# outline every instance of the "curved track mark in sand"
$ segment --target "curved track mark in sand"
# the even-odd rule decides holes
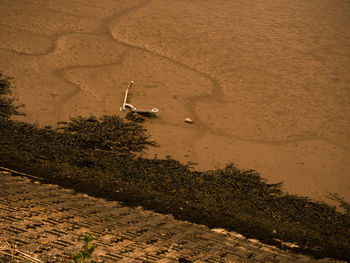
[[[59,69],[54,72],[57,75],[62,79],[69,85],[74,87],[72,91],[65,93],[62,97],[59,102],[55,107],[57,111],[61,112],[64,107],[63,105],[66,104],[82,91],[81,87],[74,82],[70,80],[65,76],[65,72],[74,69],[83,69],[83,68],[87,69],[105,67],[110,66],[117,65],[121,64],[124,60],[129,50],[125,50],[117,59],[115,62],[101,64],[95,65],[80,65],[70,66]]]
[[[0,50],[5,50],[5,51],[24,56],[32,57],[37,56],[46,56],[54,52],[58,45],[58,42],[60,39],[69,35],[77,34],[78,35],[84,35],[101,36],[101,33],[80,32],[76,32],[72,31],[56,34],[49,35],[43,34],[39,34],[34,32],[28,31],[32,34],[49,37],[51,42],[51,43],[50,47],[46,50],[41,52],[35,52],[27,53],[27,52],[12,50],[14,49],[2,48],[0,46]]]
[[[61,79],[68,84],[67,90],[59,101],[52,106],[57,113],[62,112],[62,108],[75,96],[81,91],[81,88],[75,83],[64,76],[65,72],[72,69],[85,68],[96,68],[121,64],[127,54],[128,50],[125,50],[114,62],[98,64],[94,65],[77,65],[64,67],[54,70],[53,74],[57,76]],[[49,49],[43,52],[33,53],[29,53],[12,50],[13,49],[0,48],[0,50],[4,50],[6,52],[14,54],[21,56],[32,57],[38,57],[47,56],[53,53],[57,49],[59,40],[70,35],[87,35],[100,36],[103,34],[97,33],[71,32],[66,32],[61,34],[52,35],[52,43]]]
[[[227,134],[225,134],[214,129],[200,121],[199,120],[196,113],[194,109],[194,105],[196,105],[199,100],[207,98],[214,98],[219,100],[221,93],[222,95],[223,87],[219,83],[219,81],[207,74],[180,62],[168,57],[145,48],[128,43],[116,38],[112,35],[111,30],[110,24],[113,22],[130,13],[138,10],[145,7],[150,4],[153,0],[145,0],[145,1],[133,7],[126,9],[119,13],[112,16],[105,20],[104,27],[109,36],[117,43],[124,46],[138,50],[146,52],[154,56],[161,58],[165,60],[181,67],[185,69],[193,72],[207,79],[212,83],[213,89],[212,93],[209,95],[194,96],[189,98],[189,101],[185,105],[187,109],[191,115],[196,117],[197,119],[196,123],[199,127],[199,129],[206,129],[209,133],[217,135],[218,134],[225,136],[230,136]],[[206,133],[200,133],[201,136]]]
[[[81,88],[75,83],[64,76],[64,72],[72,69],[83,68],[95,68],[120,64],[124,59],[126,55],[127,51],[126,49],[121,55],[115,62],[99,64],[95,65],[78,65],[65,67],[54,70],[53,73],[54,75],[58,76],[58,78],[62,80],[69,85],[66,87],[67,91],[63,93],[62,97],[59,101],[52,105],[55,112],[60,113],[64,107],[64,105],[68,103],[75,96],[81,91]],[[44,52],[36,53],[32,53],[30,54],[9,49],[4,48],[0,48],[0,49],[10,53],[22,56],[31,57],[40,57],[49,55],[57,49],[59,40],[64,37],[75,34],[82,35],[96,35],[101,36],[101,34],[92,33],[70,32],[54,35],[54,39],[52,39],[52,44],[50,48]]]
[[[210,134],[248,142],[263,144],[276,145],[290,143],[295,143],[312,140],[324,141],[328,143],[339,147],[348,152],[348,150],[323,138],[308,136],[299,136],[299,138],[288,140],[270,141],[272,140],[260,140],[248,139],[230,134],[220,129],[216,129],[199,120],[198,116],[195,110],[195,106],[203,99],[209,99],[220,102],[223,94],[223,88],[219,80],[212,76],[188,65],[182,63],[172,58],[153,51],[141,46],[137,46],[114,37],[111,32],[110,24],[121,18],[150,4],[153,0],[147,0],[128,8],[124,9],[113,15],[105,19],[102,23],[101,27],[102,31],[94,33],[84,32],[65,32],[60,34],[44,35],[33,32],[30,32],[37,35],[47,36],[51,38],[52,44],[48,49],[42,52],[28,53],[5,48],[0,48],[2,50],[24,56],[44,56],[54,52],[58,45],[59,39],[68,35],[73,34],[96,35],[100,36],[106,33],[110,36],[113,41],[122,46],[143,51],[168,61],[185,69],[193,72],[209,80],[212,84],[212,91],[210,94],[190,97],[185,106],[189,113],[196,118],[197,130],[205,129],[205,132],[199,132],[199,135]],[[63,72],[75,68],[88,68],[99,67],[116,64],[120,64],[119,60],[124,58],[117,58],[118,62],[95,65],[79,65],[61,68],[53,72],[75,89],[66,93],[58,104],[58,107],[62,109],[64,105],[80,92],[80,87],[65,77]],[[65,14],[67,13],[61,10],[56,10],[45,6],[45,8],[51,12],[56,12]],[[66,15],[77,16],[73,14],[68,13]]]
[[[81,88],[75,83],[64,76],[65,72],[72,69],[83,68],[94,68],[106,66],[117,65],[121,63],[124,59],[127,53],[127,49],[114,62],[92,65],[77,65],[59,68],[53,71],[53,74],[57,76],[61,79],[68,84],[67,90],[62,97],[53,107],[57,112],[62,112],[62,108],[75,96],[81,91]],[[85,32],[67,31],[62,33],[54,34],[40,34],[28,30],[24,30],[32,34],[44,36],[50,38],[51,44],[49,48],[44,51],[38,52],[24,52],[6,48],[0,48],[0,50],[14,54],[22,56],[31,57],[40,57],[47,56],[55,52],[58,47],[58,43],[61,38],[66,37],[70,35],[76,34],[81,35],[105,36],[106,33],[103,29],[103,23],[100,31],[96,32]],[[124,9],[118,12],[115,16],[120,16],[132,10],[136,9],[145,4],[145,3],[150,1],[146,1],[129,8]],[[44,8],[49,11],[55,13],[59,13],[70,16],[77,17],[77,15],[72,14],[59,10],[52,9],[45,5]],[[23,31],[23,29],[19,29],[13,26],[6,24],[2,25],[9,27],[14,27],[16,31]],[[126,45],[121,45],[124,47]],[[113,38],[113,42],[115,42]]]
[[[181,67],[187,70],[189,70],[209,80],[212,84],[212,92],[208,95],[194,96],[189,98],[189,101],[185,105],[190,114],[196,118],[196,124],[200,130],[205,129],[205,132],[199,132],[199,136],[203,136],[207,134],[215,135],[252,143],[270,145],[279,145],[304,142],[313,140],[314,141],[321,141],[331,145],[334,145],[349,153],[349,150],[324,138],[312,136],[298,136],[298,138],[287,140],[280,140],[276,141],[268,140],[260,140],[248,139],[230,134],[220,129],[215,129],[201,121],[199,119],[195,111],[194,107],[201,99],[211,99],[220,102],[223,95],[223,87],[217,79],[207,73],[180,62],[174,59],[153,51],[141,46],[133,45],[132,43],[128,43],[122,40],[115,38],[111,32],[111,23],[132,12],[140,9],[146,6],[152,2],[152,0],[147,0],[142,3],[112,16],[105,21],[104,26],[112,39],[117,43],[128,47],[146,52],[154,56],[161,58]]]
[[[49,50],[43,52],[33,53],[27,53],[22,51],[18,51],[11,49],[5,48],[1,48],[0,46],[0,50],[4,50],[4,51],[18,55],[25,56],[41,56],[46,54],[47,53],[51,53],[49,52],[53,50],[52,48],[51,50],[51,46]]]

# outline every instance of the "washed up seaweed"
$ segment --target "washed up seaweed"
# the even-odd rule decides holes
[[[18,110],[24,105],[16,105],[13,103],[17,100],[11,96],[13,91],[14,87],[12,83],[12,78],[7,76],[0,72],[0,121],[7,120],[12,116],[15,115],[22,115],[24,114]]]
[[[130,206],[139,206],[159,212],[173,214],[176,218],[183,219],[217,228],[223,228],[239,232],[247,237],[259,239],[264,242],[286,248],[281,241],[296,244],[292,249],[299,253],[305,253],[318,258],[329,257],[344,260],[350,260],[350,229],[349,214],[337,212],[336,208],[320,202],[315,202],[307,198],[284,193],[281,189],[281,184],[269,184],[254,170],[241,170],[229,163],[225,168],[202,172],[197,171],[188,164],[183,164],[171,158],[163,159],[154,158],[150,159],[140,157],[139,153],[150,147],[156,146],[141,124],[115,116],[106,116],[99,118],[93,116],[72,118],[69,122],[60,123],[57,128],[42,128],[26,123],[11,120],[10,116],[17,113],[17,108],[14,104],[15,100],[6,98],[10,94],[3,90],[0,97],[11,109],[1,108],[4,117],[0,121],[0,165],[12,169],[38,176],[48,183],[54,183],[96,196],[121,201]],[[11,89],[11,83],[8,78],[0,88]]]

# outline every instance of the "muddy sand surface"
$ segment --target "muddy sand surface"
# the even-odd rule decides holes
[[[197,169],[213,169],[231,162],[244,169],[255,169],[270,182],[284,181],[285,191],[324,200],[328,192],[337,193],[350,202],[350,67],[350,4],[348,0],[266,1],[260,2],[216,0],[131,0],[127,1],[107,0],[1,0],[0,5],[0,71],[13,77],[19,102],[25,104],[26,117],[19,119],[42,125],[54,125],[58,121],[65,121],[71,116],[82,116],[110,114],[125,115],[118,110],[123,101],[125,90],[131,80],[135,81],[129,102],[138,108],[157,108],[161,111],[157,119],[147,120],[145,126],[161,147],[149,150],[148,155],[163,158],[169,155],[183,162],[198,162]],[[192,125],[182,122],[186,117],[195,121]]]

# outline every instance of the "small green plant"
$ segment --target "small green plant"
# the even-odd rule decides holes
[[[84,263],[88,262],[86,260],[91,257],[93,252],[98,246],[97,244],[92,244],[91,246],[91,243],[94,239],[91,233],[87,233],[84,239],[84,243],[85,243],[82,251],[79,252],[74,254],[72,253],[70,253],[70,259],[71,259],[70,263]],[[95,263],[95,261],[91,260],[90,263]]]

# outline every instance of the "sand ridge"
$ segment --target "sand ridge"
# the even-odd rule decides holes
[[[336,192],[350,201],[350,185],[347,179],[350,166],[350,110],[349,77],[350,61],[348,24],[350,5],[345,1],[338,0],[336,5],[326,0],[319,2],[309,0],[305,2],[272,1],[256,4],[239,1],[127,1],[58,1],[1,1],[0,35],[4,40],[0,45],[0,70],[14,77],[19,101],[25,104],[26,121],[52,126],[58,121],[67,120],[69,116],[84,115],[120,114],[119,109],[128,81],[135,80],[135,86],[131,94],[131,103],[140,108],[160,108],[159,118],[147,121],[146,126],[162,147],[149,150],[149,156],[156,154],[162,158],[169,155],[184,162],[199,162],[198,169],[212,169],[233,161],[243,169],[255,169],[271,182],[284,181],[286,191],[322,199],[330,192]],[[195,121],[192,126],[182,122],[187,116]]]

